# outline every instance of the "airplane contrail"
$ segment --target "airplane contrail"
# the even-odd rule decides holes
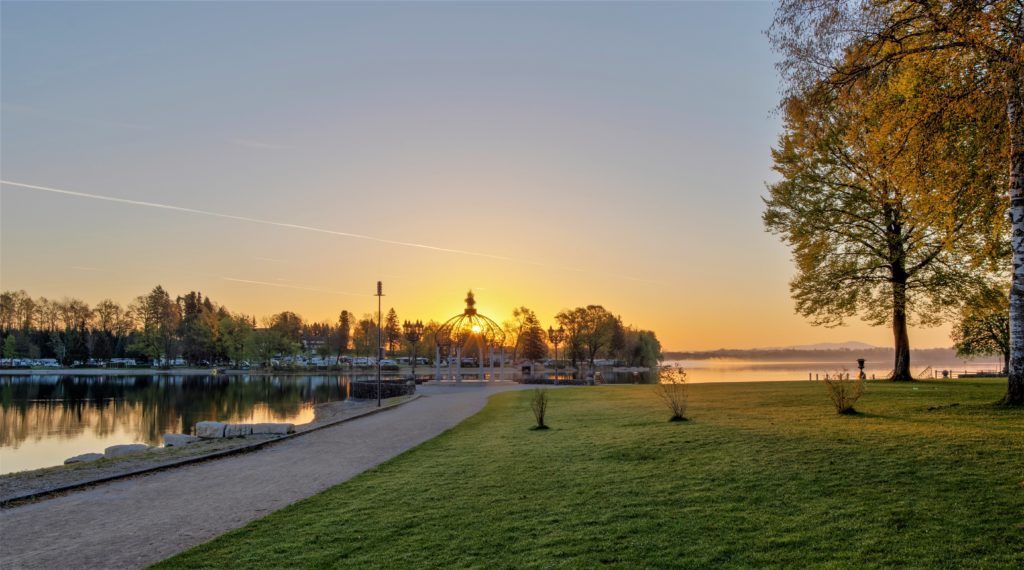
[[[0,184],[24,189],[117,203],[174,211],[285,228],[308,231],[331,235],[419,249],[522,263],[542,267],[582,273],[593,273],[584,269],[562,266],[557,266],[529,259],[517,258],[481,252],[441,247],[428,244],[401,241],[317,227],[209,211],[174,205],[94,194],[6,180],[0,180]],[[664,281],[652,280],[626,275],[620,272],[609,274],[615,277],[637,282],[656,284],[664,284]]]
[[[303,230],[388,244],[429,250],[434,251],[480,257],[506,261],[519,261],[514,258],[480,252],[448,248],[412,242],[406,242],[366,235],[333,230],[311,226],[262,219],[152,202],[113,197],[49,187],[4,180],[0,180],[0,184],[26,189],[125,204],[168,210],[267,225],[285,228]]]

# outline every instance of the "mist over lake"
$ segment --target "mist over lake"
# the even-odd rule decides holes
[[[683,367],[688,372],[687,381],[694,382],[795,381],[812,379],[816,374],[820,378],[842,372],[857,374],[857,358],[865,358],[865,373],[867,377],[879,379],[887,377],[892,371],[893,349],[875,347],[861,350],[743,350],[727,349],[699,352],[667,352],[663,364]],[[997,356],[968,359],[958,358],[952,349],[924,349],[910,352],[913,372],[923,378],[941,378],[944,370],[953,375],[966,372],[999,371],[1002,367],[1001,358]]]

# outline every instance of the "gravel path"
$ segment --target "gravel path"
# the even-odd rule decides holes
[[[425,396],[394,409],[331,427],[248,454],[201,463],[101,485],[64,496],[0,511],[0,568],[134,568],[153,563],[346,480],[432,438],[480,410],[491,394],[525,387],[516,385],[464,386],[421,386],[418,391]]]

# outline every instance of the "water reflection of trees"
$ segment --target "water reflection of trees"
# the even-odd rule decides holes
[[[16,447],[28,439],[70,438],[88,431],[100,437],[122,430],[135,435],[138,440],[158,444],[164,432],[187,432],[198,421],[211,420],[246,422],[258,412],[273,421],[293,421],[307,407],[319,403],[346,399],[348,382],[336,376],[281,377],[273,376],[240,377],[236,376],[119,376],[103,377],[47,376],[43,377],[12,377],[0,379],[0,446]]]

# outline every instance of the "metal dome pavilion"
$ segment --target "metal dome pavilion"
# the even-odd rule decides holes
[[[435,360],[436,378],[440,378],[440,356],[448,356],[448,379],[452,378],[452,361],[455,360],[455,381],[462,381],[462,364],[463,354],[479,353],[478,367],[481,381],[485,379],[486,374],[484,366],[485,362],[490,365],[490,379],[495,380],[495,348],[500,348],[499,367],[503,369],[505,334],[500,325],[491,319],[479,313],[475,307],[475,296],[470,290],[465,300],[467,306],[462,313],[451,318],[439,327],[435,334],[435,340],[437,356]]]

